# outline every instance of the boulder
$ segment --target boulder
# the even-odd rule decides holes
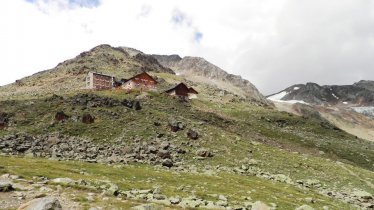
[[[202,149],[197,150],[196,154],[200,157],[213,157],[213,154],[208,150],[204,148],[200,148]]]
[[[108,194],[116,196],[119,195],[119,188],[116,184],[110,183],[110,186],[107,191]]]
[[[216,205],[219,206],[227,207],[228,206],[228,202],[223,200],[220,200],[216,202]]]
[[[154,204],[142,204],[144,205],[140,205],[130,208],[133,210],[159,210],[163,209],[159,207]]]
[[[169,168],[173,166],[173,164],[172,160],[168,159],[164,159],[162,163],[163,166],[169,167]]]
[[[70,117],[63,112],[64,111],[60,111],[56,113],[55,116],[55,121],[59,122],[63,122],[67,120],[67,119]]]
[[[166,150],[169,148],[170,144],[168,141],[164,141],[160,144],[160,148]]]
[[[296,208],[295,210],[313,210],[315,209],[308,205],[303,205],[301,206]]]
[[[170,197],[169,199],[170,203],[175,205],[180,203],[181,201],[182,200],[178,197]]]
[[[141,110],[142,109],[141,105],[139,101],[134,101],[133,105],[133,109],[136,110]]]
[[[252,210],[270,210],[271,208],[267,205],[264,203],[260,201],[256,201],[256,202],[252,204]]]
[[[73,184],[74,182],[75,181],[69,178],[56,178],[51,180],[53,183],[61,184],[65,184],[65,185],[69,184]]]
[[[32,200],[22,205],[17,209],[19,210],[62,210],[62,207],[60,203],[56,198],[50,197],[43,197],[45,198],[40,198]]]
[[[172,118],[173,119],[170,119],[168,124],[171,130],[171,131],[176,132],[180,130],[183,130],[185,127],[184,123],[183,123]]]
[[[191,139],[196,140],[200,137],[199,136],[198,132],[192,129],[189,129],[187,132],[187,137]]]
[[[225,201],[229,200],[223,195],[219,195],[218,198],[220,200]]]
[[[9,121],[9,117],[8,114],[0,112],[0,129],[4,128],[8,125]]]
[[[82,117],[82,122],[86,124],[90,124],[94,123],[95,119],[92,115],[88,114],[84,114]]]
[[[8,192],[14,190],[12,184],[10,182],[6,181],[4,181],[0,180],[0,192]]]
[[[169,151],[167,150],[159,150],[157,154],[157,156],[158,156],[163,159],[171,158],[171,155]]]
[[[132,107],[133,109],[133,102],[126,99],[124,99],[121,103],[122,105],[126,107],[131,109]]]

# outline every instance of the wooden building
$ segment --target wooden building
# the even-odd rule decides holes
[[[189,99],[193,99],[198,97],[197,96],[198,93],[194,88],[190,87],[189,88]]]
[[[127,80],[121,85],[122,89],[130,91],[131,90],[137,89],[140,90],[156,90],[156,86],[157,82],[154,78],[145,72],[142,73],[137,75]]]
[[[114,87],[115,79],[113,76],[94,72],[89,72],[87,78],[86,77],[87,88],[89,89],[102,90],[111,89]]]
[[[192,87],[188,88],[184,83],[181,83],[175,86],[175,87],[170,89],[166,91],[165,92],[170,95],[173,96],[181,97],[186,99],[189,98],[189,99],[196,98],[198,93],[195,89],[191,88]]]

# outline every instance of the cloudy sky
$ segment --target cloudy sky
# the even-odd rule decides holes
[[[322,84],[349,84],[362,79],[374,80],[374,1],[369,0],[204,0],[46,0],[2,0],[0,8],[0,48],[1,66],[0,86],[36,72],[54,67],[60,62],[73,57],[100,44],[109,44],[113,46],[127,46],[139,49],[147,53],[191,55],[203,57],[231,73],[241,75],[252,82],[265,94],[276,92],[295,83],[316,82]]]

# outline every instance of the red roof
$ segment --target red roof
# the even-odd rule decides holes
[[[151,81],[153,81],[156,85],[157,83],[157,82],[152,76],[151,77],[148,73],[145,72],[141,73],[132,77],[126,81],[131,81],[131,80],[136,82],[142,79],[144,80],[145,79]]]

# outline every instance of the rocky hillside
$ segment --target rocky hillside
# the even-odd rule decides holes
[[[361,81],[352,85],[329,85],[321,86],[315,83],[311,83],[294,85],[278,93],[268,96],[269,99],[273,100],[303,102],[311,104],[320,105],[331,105],[342,104],[358,106],[374,106],[374,93],[373,89],[374,85],[374,81]]]
[[[204,59],[205,58],[187,56],[182,58],[178,55],[153,55],[161,64],[173,70],[178,74],[188,79],[205,83],[216,86],[229,92],[237,94],[244,97],[267,103],[266,99],[263,96],[257,89],[256,87],[247,80],[243,79],[241,76],[230,74],[220,68],[209,62]]]
[[[147,71],[154,76],[159,79],[161,90],[168,88],[179,82],[184,82],[194,86],[201,86],[197,88],[208,96],[215,96],[223,98],[245,100],[260,104],[268,104],[268,102],[262,94],[248,81],[243,79],[239,76],[229,74],[218,67],[208,62],[202,58],[190,57],[181,58],[177,55],[167,56],[150,55],[136,49],[127,47],[112,47],[108,45],[100,45],[90,50],[84,52],[72,59],[64,61],[52,69],[40,72],[25,78],[18,80],[14,83],[0,88],[0,98],[19,98],[32,96],[36,97],[47,94],[60,93],[71,93],[86,87],[85,78],[88,72],[91,71],[112,75],[118,78],[128,78],[143,71]],[[176,71],[179,77],[173,77]]]
[[[91,71],[112,75],[118,78],[128,78],[136,74],[146,71],[152,73],[160,73],[175,74],[172,70],[163,66],[152,56],[137,52],[135,56],[131,48],[117,48],[106,45],[100,45],[88,51],[83,52],[74,58],[58,64],[55,68],[37,73],[28,77],[18,80],[14,83],[0,88],[0,98],[11,98],[35,96],[35,97],[47,94],[60,93],[67,93],[79,90],[86,86],[85,79],[88,72]]]

